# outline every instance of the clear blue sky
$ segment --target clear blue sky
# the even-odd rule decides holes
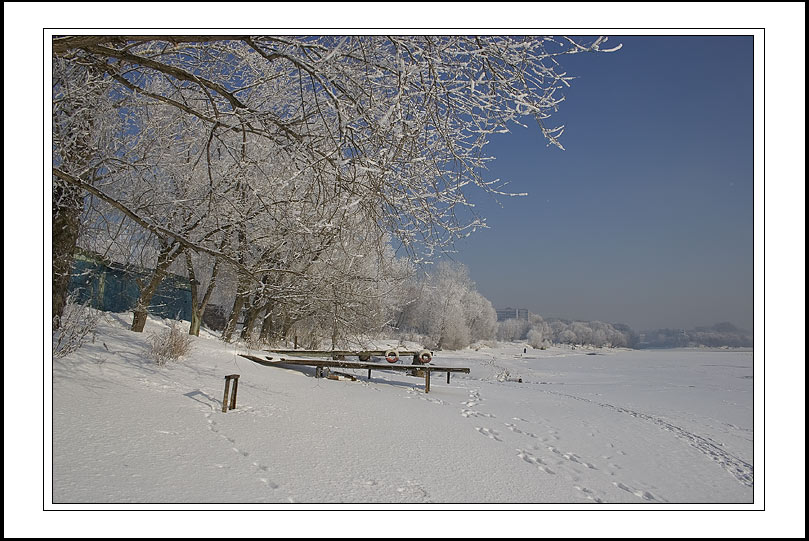
[[[565,125],[564,151],[546,145],[533,127],[495,138],[489,148],[496,161],[489,167],[488,178],[509,179],[512,192],[529,192],[528,197],[503,199],[502,208],[482,193],[477,196],[478,208],[491,226],[459,244],[455,259],[466,264],[480,291],[497,307],[525,307],[543,316],[625,323],[638,330],[666,327],[687,328],[727,321],[745,329],[753,330],[754,211],[753,36],[610,36],[607,46],[623,43],[621,51],[609,54],[564,57],[563,68],[576,77],[555,120]]]

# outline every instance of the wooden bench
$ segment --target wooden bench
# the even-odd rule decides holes
[[[242,357],[266,366],[281,365],[299,365],[315,367],[315,377],[321,377],[323,368],[336,368],[367,369],[370,380],[372,370],[377,370],[423,372],[425,380],[425,394],[430,392],[430,373],[435,372],[447,372],[447,383],[449,383],[451,373],[470,373],[470,369],[465,367],[446,367],[427,364],[391,364],[363,362],[356,362],[332,359],[305,359],[267,356],[261,357],[245,354],[238,354]]]

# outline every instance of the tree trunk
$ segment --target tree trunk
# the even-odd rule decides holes
[[[233,307],[222,335],[222,340],[229,343],[231,340],[243,308],[245,302],[246,296],[242,294],[237,294]]]
[[[191,324],[189,330],[189,335],[199,336],[200,329],[202,320],[202,314],[195,312],[197,311],[192,311],[191,318]]]
[[[53,186],[52,220],[52,330],[59,328],[61,323],[61,316],[67,301],[70,278],[74,254],[79,235],[79,229],[83,200],[80,190],[56,179]]]
[[[226,342],[230,342],[235,331],[237,323],[247,299],[248,295],[246,291],[249,284],[247,278],[240,276],[237,291],[237,293],[232,310],[222,334],[222,340]]]
[[[191,287],[192,306],[191,315],[191,324],[189,330],[190,335],[198,336],[205,311],[216,285],[216,279],[219,267],[219,260],[215,259],[210,280],[204,295],[201,301],[198,300],[199,284],[196,278],[190,253],[186,252],[186,261]]]
[[[288,314],[284,314],[283,321],[281,328],[281,336],[280,336],[282,340],[286,340],[290,329],[293,323],[291,319]]]
[[[196,279],[190,252],[186,252],[185,255],[186,263],[191,291],[191,322],[189,330],[190,335],[198,336],[201,323],[201,316],[199,308],[198,293],[198,283]]]
[[[254,325],[260,311],[260,307],[258,305],[258,300],[255,298],[248,308],[245,317],[244,325],[243,325],[241,333],[241,339],[248,340],[252,337]]]
[[[272,331],[273,324],[272,311],[272,302],[268,302],[264,307],[265,314],[262,323],[259,340],[266,343],[269,340],[270,334]]]
[[[145,310],[138,310],[136,309],[133,314],[133,321],[132,325],[131,330],[135,332],[142,332],[145,326],[147,320],[148,312]]]
[[[133,322],[131,330],[135,332],[143,332],[147,318],[149,305],[160,284],[167,273],[168,268],[172,263],[183,251],[179,243],[165,244],[158,255],[157,264],[150,281],[147,286],[142,288],[139,298],[133,311]]]

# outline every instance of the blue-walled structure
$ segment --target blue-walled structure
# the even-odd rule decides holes
[[[75,255],[72,269],[69,289],[76,297],[76,302],[83,304],[88,301],[90,306],[103,311],[120,312],[130,311],[134,308],[140,293],[140,287],[136,280],[147,281],[151,278],[151,271],[147,269],[137,269],[106,261],[94,255],[84,253]],[[191,321],[191,295],[189,279],[173,274],[167,274],[153,297],[148,310],[149,314],[167,318]]]

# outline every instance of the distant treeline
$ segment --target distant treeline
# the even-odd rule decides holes
[[[655,348],[700,347],[753,347],[753,333],[738,328],[727,322],[719,323],[709,327],[698,327],[692,330],[674,329],[660,329],[638,333],[625,324],[596,321],[573,321],[555,318],[546,319],[532,313],[528,319],[510,319],[497,323],[497,339],[503,341],[527,341],[531,346],[538,348],[558,344],[600,347]]]
[[[673,329],[660,329],[646,332],[641,334],[637,347],[642,348],[709,347],[753,347],[753,336],[752,332],[740,329],[730,323],[724,322],[708,327],[697,327],[693,330]]]
[[[599,321],[572,321],[560,319],[545,319],[532,313],[528,319],[509,319],[499,323],[497,333],[497,339],[503,341],[527,341],[531,346],[538,348],[558,344],[603,347],[636,347],[639,341],[639,335],[628,326],[623,324],[612,324]]]

